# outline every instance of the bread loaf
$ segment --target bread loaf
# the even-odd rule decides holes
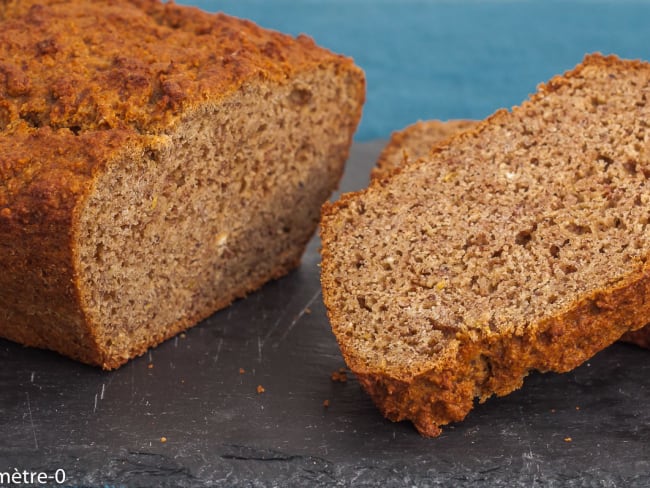
[[[0,1],[0,303],[0,336],[23,344],[54,350],[78,360],[111,370],[300,264],[301,255],[318,223],[320,206],[337,186],[360,115],[365,89],[363,73],[351,60],[319,48],[306,36],[295,38],[259,28],[251,22],[152,0]]]
[[[473,127],[478,121],[464,120],[454,120],[446,121],[431,120],[427,121],[420,121],[409,126],[402,130],[393,133],[389,142],[382,151],[372,172],[372,178],[386,178],[397,167],[427,156],[432,147],[448,137]],[[621,338],[622,341],[635,344],[646,349],[650,349],[650,325],[641,329],[625,333]]]
[[[506,394],[519,387],[530,370],[567,372],[627,332],[644,326],[650,315],[650,217],[647,209],[650,202],[650,64],[591,54],[577,68],[544,84],[535,95],[511,111],[502,110],[472,128],[434,147],[427,157],[399,168],[389,178],[373,180],[369,188],[324,206],[321,225],[323,295],[330,321],[346,362],[384,414],[392,420],[410,419],[423,435],[437,436],[443,424],[463,419],[472,408],[474,399]]]

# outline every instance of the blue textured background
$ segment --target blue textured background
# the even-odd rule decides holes
[[[362,122],[355,139],[359,141],[387,138],[391,131],[399,129],[419,119],[483,118],[499,108],[518,104],[536,89],[537,84],[576,65],[587,52],[615,53],[623,57],[650,59],[650,1],[602,0],[535,1],[531,0],[301,0],[186,0],[177,3],[193,4],[209,11],[220,11],[253,20],[262,26],[293,34],[307,33],[323,46],[351,56],[366,71],[368,95]]]

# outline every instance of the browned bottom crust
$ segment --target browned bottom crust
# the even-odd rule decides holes
[[[341,344],[346,361],[384,416],[393,421],[411,420],[422,435],[434,438],[441,434],[441,426],[463,420],[472,409],[475,397],[482,403],[492,395],[503,396],[521,387],[530,370],[562,372],[570,371],[618,339],[621,334],[644,323],[650,311],[650,304],[643,298],[650,293],[650,267],[646,267],[641,273],[618,288],[600,292],[583,301],[563,316],[554,317],[541,324],[533,334],[476,339],[469,336],[460,338],[461,345],[455,357],[446,363],[444,369],[427,371],[409,379],[398,378],[389,372],[367,371],[346,348],[345,344]]]
[[[643,348],[650,349],[650,325],[646,325],[645,327],[636,331],[628,332],[621,337],[621,341],[634,344]]]

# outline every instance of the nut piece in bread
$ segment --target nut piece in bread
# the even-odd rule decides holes
[[[650,313],[650,221],[647,210],[650,199],[650,102],[650,64],[591,54],[577,68],[544,84],[528,101],[510,111],[502,110],[472,128],[434,147],[427,157],[398,168],[387,178],[373,180],[367,190],[343,196],[337,203],[324,205],[321,222],[323,295],[330,321],[346,362],[386,417],[395,420],[410,419],[422,434],[436,437],[443,425],[463,419],[472,408],[474,399],[506,394],[519,387],[530,370],[567,372],[629,331],[644,326]]]
[[[27,345],[51,349],[83,362],[113,369],[298,265],[304,248],[318,224],[320,206],[337,186],[360,115],[365,91],[364,73],[349,59],[326,51],[304,36],[294,38],[260,28],[249,21],[152,0],[18,0],[0,3],[0,267],[0,336]]]

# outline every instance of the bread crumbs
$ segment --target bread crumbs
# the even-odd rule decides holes
[[[334,371],[331,375],[331,380],[335,382],[339,382],[343,383],[347,382],[347,374],[344,368],[340,368],[338,371]]]
[[[261,394],[265,392],[265,388],[261,385],[258,385],[256,390],[258,394]]]

